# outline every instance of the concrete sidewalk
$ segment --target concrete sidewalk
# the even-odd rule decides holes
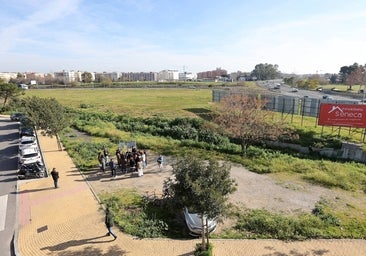
[[[54,190],[52,177],[34,180],[19,181],[18,192],[18,232],[16,236],[16,249],[19,256],[28,256],[57,255],[68,256],[85,255],[89,256],[98,255],[118,256],[122,255],[151,256],[186,256],[193,255],[193,248],[200,239],[182,240],[160,239],[137,239],[120,232],[115,227],[113,228],[119,239],[113,241],[113,237],[105,236],[107,231],[104,224],[104,212],[83,177],[78,171],[66,151],[58,151],[56,139],[39,135],[40,143],[48,169],[56,168],[60,173],[59,188]],[[214,255],[220,256],[251,255],[348,255],[356,256],[366,255],[366,240],[313,240],[301,242],[286,242],[275,240],[231,240],[217,239],[212,241],[214,245]]]

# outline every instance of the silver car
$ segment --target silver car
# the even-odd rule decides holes
[[[185,207],[183,211],[185,219],[186,224],[190,232],[189,234],[193,236],[200,236],[202,233],[202,224],[201,215],[196,213],[191,213],[189,212],[187,207]],[[217,222],[216,219],[208,219],[208,232],[210,233],[215,231],[217,226]],[[205,225],[206,221],[206,217],[204,216],[203,220]]]

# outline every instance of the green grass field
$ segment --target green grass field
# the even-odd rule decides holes
[[[147,89],[58,89],[36,90],[27,90],[25,96],[37,96],[43,98],[54,98],[62,104],[66,106],[70,106],[76,108],[84,107],[92,111],[103,112],[110,111],[119,114],[127,114],[133,116],[140,116],[144,117],[156,115],[160,115],[166,117],[177,117],[175,116],[193,117],[197,111],[207,111],[212,105],[212,89],[158,89],[151,88]]]
[[[212,89],[179,89],[155,88],[123,89],[107,89],[101,88],[99,89],[55,89],[27,90],[24,96],[37,96],[43,98],[54,98],[62,104],[66,106],[70,106],[74,108],[82,108],[97,112],[113,112],[117,114],[126,114],[135,117],[146,117],[157,116],[173,118],[176,117],[195,117],[200,114],[208,112],[215,103],[212,102]],[[338,134],[344,138],[359,143],[363,143],[363,137],[364,129],[355,129],[332,127],[325,127],[317,126],[317,122],[315,118],[311,117],[302,117],[298,115],[293,115],[277,113],[277,117],[282,118],[296,128],[314,131],[318,134],[338,136]]]

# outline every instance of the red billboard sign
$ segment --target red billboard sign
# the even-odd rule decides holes
[[[320,110],[318,122],[319,125],[330,126],[340,126],[349,127],[366,128],[366,105],[352,104],[342,104],[322,103],[320,106]]]

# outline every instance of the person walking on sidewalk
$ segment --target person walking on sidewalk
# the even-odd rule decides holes
[[[158,159],[157,160],[158,165],[159,169],[162,169],[163,167],[164,159],[162,155],[159,155]]]
[[[58,188],[58,186],[59,172],[55,169],[57,168],[53,168],[51,172],[51,175],[54,182],[54,187],[57,188]]]
[[[113,178],[116,178],[117,173],[116,172],[116,165],[111,157],[109,164],[109,165],[111,172]]]
[[[142,160],[143,159],[139,158],[137,160],[136,166],[138,173],[138,177],[144,176],[143,175],[143,167]]]
[[[110,212],[109,207],[107,207],[106,210],[105,220],[105,224],[108,230],[108,233],[105,235],[110,236],[111,234],[114,238],[115,241],[117,238],[117,236],[113,233],[112,228],[114,224],[113,219],[113,215],[111,211]]]

